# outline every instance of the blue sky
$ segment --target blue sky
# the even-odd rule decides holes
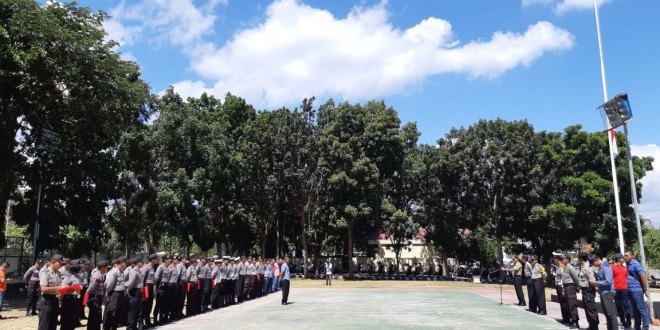
[[[415,121],[422,133],[421,142],[433,143],[453,127],[468,126],[483,118],[526,119],[538,130],[562,131],[567,125],[580,124],[589,131],[603,130],[603,122],[595,109],[603,100],[593,0],[565,0],[363,1],[280,0],[274,1],[240,0],[81,0],[80,4],[108,12],[113,17],[105,25],[109,37],[120,42],[122,56],[141,64],[144,79],[159,93],[171,84],[182,96],[199,96],[203,90],[220,97],[229,92],[244,97],[258,109],[273,109],[283,106],[296,107],[304,97],[316,96],[319,104],[330,98],[355,102],[382,99],[395,108],[404,122]],[[660,0],[604,0],[599,3],[609,98],[622,91],[629,94],[635,119],[629,126],[634,154],[660,156],[657,106],[653,98],[659,93],[660,63],[658,36]],[[643,180],[642,215],[660,225],[660,169]]]

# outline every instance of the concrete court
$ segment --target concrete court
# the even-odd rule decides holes
[[[272,327],[280,329],[505,329],[567,329],[550,316],[544,317],[529,313],[523,309],[510,304],[511,295],[505,292],[506,300],[504,305],[499,305],[499,290],[487,290],[483,293],[468,289],[433,289],[429,290],[417,289],[336,289],[332,288],[316,289],[297,289],[293,286],[290,296],[290,305],[282,306],[280,302],[281,296],[280,292],[252,301],[211,312],[167,325],[158,329],[172,330],[177,329],[262,329]]]

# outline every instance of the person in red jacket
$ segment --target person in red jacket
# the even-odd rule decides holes
[[[629,299],[628,292],[627,277],[628,273],[623,253],[616,253],[612,267],[614,282],[614,287],[616,292],[615,299],[618,314],[624,329],[630,329],[632,325],[631,318],[632,320],[632,311]]]

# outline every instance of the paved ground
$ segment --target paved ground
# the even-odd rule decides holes
[[[263,329],[267,327],[290,329],[501,329],[568,329],[557,321],[560,317],[559,304],[547,302],[548,316],[540,316],[526,312],[524,307],[518,307],[513,287],[509,285],[503,286],[502,297],[503,305],[499,305],[500,299],[499,286],[458,282],[374,281],[351,282],[347,281],[335,281],[332,287],[325,287],[322,281],[304,280],[293,280],[290,298],[292,304],[285,306],[280,305],[281,293],[277,293],[255,300],[193,317],[158,328],[166,330],[189,329],[216,329],[228,327],[232,329]],[[36,329],[37,317],[24,317],[23,301],[10,301],[2,315],[10,318],[0,321],[0,330]],[[584,311],[579,309],[582,328],[587,326],[584,316]],[[601,329],[605,328],[605,318],[601,315]],[[550,297],[551,290],[547,290],[546,297]]]
[[[499,290],[494,291],[488,287],[485,294],[474,290],[454,289],[337,289],[333,288],[313,289],[298,289],[294,287],[290,297],[291,305],[281,306],[279,293],[254,301],[212,312],[159,328],[168,330],[181,329],[216,329],[220,326],[235,329],[264,329],[264,322],[287,329],[503,329],[566,329],[566,327],[549,318],[541,317],[509,304],[499,305]],[[497,301],[492,299],[492,294],[498,294]],[[483,288],[475,288],[483,292]]]

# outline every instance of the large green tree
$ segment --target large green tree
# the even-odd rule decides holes
[[[0,2],[0,160],[0,217],[4,215],[11,193],[17,202],[13,214],[14,221],[21,224],[33,224],[37,187],[42,184],[42,220],[40,250],[54,247],[65,238],[60,233],[59,226],[73,225],[80,231],[88,234],[81,237],[98,237],[102,229],[101,219],[105,212],[106,201],[114,198],[117,170],[113,153],[122,134],[148,116],[149,87],[140,78],[140,69],[135,63],[122,60],[114,50],[115,42],[105,40],[106,34],[101,25],[107,15],[70,3],[50,2],[44,5],[34,0],[17,0]],[[90,250],[99,243],[95,240],[84,239]],[[18,185],[26,188],[17,191]]]

